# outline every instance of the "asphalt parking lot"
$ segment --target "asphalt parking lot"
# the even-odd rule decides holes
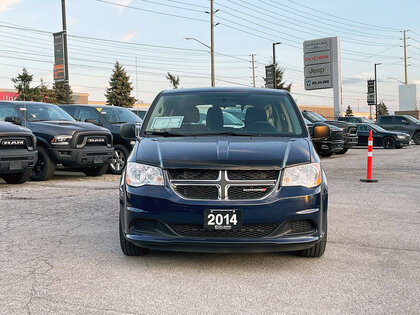
[[[227,313],[336,314],[419,314],[420,310],[420,192],[420,145],[399,150],[374,149],[374,165],[373,176],[380,181],[375,184],[360,183],[359,179],[365,176],[367,149],[352,149],[345,155],[323,159],[322,163],[327,172],[330,195],[329,210],[329,238],[325,255],[318,259],[304,258],[285,253],[245,254],[201,254],[152,251],[147,257],[126,257],[120,252],[118,236],[118,177],[107,175],[100,178],[86,178],[79,174],[60,173],[48,182],[29,182],[20,186],[9,186],[0,180],[0,314],[74,314]]]

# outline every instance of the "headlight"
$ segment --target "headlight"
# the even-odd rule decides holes
[[[135,187],[139,187],[144,185],[148,185],[163,186],[164,184],[164,179],[162,170],[160,168],[141,164],[133,162],[128,162],[126,172],[126,181],[127,185]]]
[[[284,174],[282,182],[282,186],[303,186],[309,188],[318,187],[321,183],[321,168],[319,163],[312,163],[308,164],[286,168]]]
[[[60,136],[56,136],[51,140],[51,144],[62,145],[69,145],[72,139],[72,136],[66,135],[58,135]]]
[[[399,139],[403,139],[402,140],[406,139],[406,136],[402,135],[397,135],[398,140]]]

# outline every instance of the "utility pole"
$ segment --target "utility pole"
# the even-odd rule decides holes
[[[211,86],[214,87],[215,87],[215,67],[214,62],[215,64],[214,55],[214,26],[215,28],[214,21],[214,0],[210,0],[210,12],[211,32],[211,46],[210,50],[211,56]]]
[[[62,8],[62,16],[63,36],[64,56],[64,70],[65,80],[64,84],[66,93],[66,103],[69,104],[70,102],[70,96],[69,89],[70,91],[69,82],[69,77],[68,60],[67,39],[66,18],[65,4],[65,0],[61,0]]]
[[[277,69],[276,62],[276,53],[275,46],[281,44],[281,42],[277,42],[272,44],[273,48],[273,59],[274,71],[273,75],[274,85],[274,89],[277,89],[277,82],[276,73]]]
[[[404,30],[403,33],[404,50],[404,63],[405,79],[405,85],[409,84],[408,83],[407,72],[407,61],[406,44],[406,30]]]
[[[252,62],[252,73],[253,85],[254,89],[256,87],[255,76],[255,54],[251,54]]]
[[[377,91],[377,73],[376,69],[377,65],[381,65],[381,63],[375,63],[374,66],[375,85],[375,120],[377,117],[378,112],[378,108]]]
[[[138,78],[137,63],[137,56],[135,56],[135,70],[136,86],[136,99],[137,103],[139,99],[138,92]]]

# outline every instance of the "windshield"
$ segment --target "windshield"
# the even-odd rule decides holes
[[[64,121],[74,121],[74,119],[66,112],[58,106],[56,105],[44,103],[42,104],[27,103],[26,105],[21,104],[17,105],[24,115],[26,120],[30,122],[59,120]]]
[[[128,122],[135,123],[140,123],[143,121],[137,115],[130,110],[126,108],[116,107],[107,107],[105,108],[98,108],[98,110],[103,116],[106,121],[111,124],[130,123]]]
[[[226,92],[200,92],[196,93],[184,93],[163,95],[158,98],[154,107],[149,110],[147,125],[144,130],[144,134],[159,134],[183,136],[195,135],[194,136],[213,134],[223,134],[253,136],[304,136],[306,129],[302,127],[298,114],[297,108],[286,95],[254,93]],[[240,119],[234,112],[242,112],[244,118]]]
[[[322,122],[327,120],[322,116],[313,112],[305,111],[302,112],[304,117],[313,123],[316,122]]]
[[[369,126],[374,130],[375,130],[379,132],[388,132],[388,131],[379,126],[374,124],[370,124]]]
[[[374,122],[367,118],[363,117],[361,117],[362,122],[372,124],[374,124]]]
[[[415,118],[411,116],[406,116],[408,115],[404,116],[405,118],[411,121],[416,123],[420,123],[420,121]]]

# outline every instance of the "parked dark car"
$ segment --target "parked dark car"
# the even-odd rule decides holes
[[[140,118],[143,120],[144,120],[144,118],[147,112],[147,109],[137,108],[131,108],[130,110],[134,113]]]
[[[113,174],[121,174],[126,164],[128,156],[131,151],[135,141],[130,141],[121,137],[120,132],[120,128],[122,124],[131,122],[136,123],[142,123],[142,119],[140,118],[127,108],[103,105],[104,106],[92,105],[86,105],[78,104],[76,105],[62,105],[61,108],[63,109],[78,121],[89,122],[108,129],[113,135],[114,154],[109,166],[109,172]]]
[[[353,146],[357,145],[358,141],[357,134],[357,128],[355,124],[343,121],[328,120],[322,116],[316,113],[311,111],[303,110],[302,113],[305,118],[313,123],[320,122],[326,123],[330,125],[333,125],[342,129],[343,129],[343,139],[344,143],[342,151],[336,152],[338,154],[343,154],[347,152],[349,148],[353,147]]]
[[[90,176],[99,176],[105,173],[113,154],[112,139],[111,133],[106,129],[87,123],[77,122],[69,115],[57,105],[44,103],[32,102],[22,102],[2,101],[0,104],[0,111],[12,119],[17,124],[25,126],[33,132],[37,139],[38,153],[38,159],[33,169],[31,179],[40,181],[50,179],[53,175],[57,166],[60,165],[68,170],[81,171]]]
[[[386,149],[401,148],[410,144],[411,138],[409,134],[405,133],[388,131],[377,125],[373,124],[361,123],[357,123],[358,145],[367,146],[370,130],[372,130],[373,142],[373,146],[381,146]]]
[[[323,157],[329,157],[338,152],[342,151],[344,143],[343,138],[343,130],[335,126],[326,124],[328,125],[331,131],[330,135],[327,139],[323,139],[317,140],[312,139],[313,144],[318,154]],[[313,131],[313,124],[308,119],[304,118],[305,123],[307,126],[311,135]]]
[[[378,116],[376,123],[380,126],[386,130],[391,131],[396,131],[401,132],[408,133],[414,141],[416,145],[420,145],[420,121],[413,117],[408,115],[389,115],[387,116]]]
[[[7,111],[5,113],[0,106],[0,134],[0,177],[2,177],[7,184],[20,184],[25,182],[30,178],[32,171],[37,159],[36,138],[30,130],[13,124],[9,122],[2,122],[5,121],[14,121],[14,119],[9,116],[4,116],[8,114]]]
[[[339,122],[340,121],[344,121],[352,123],[365,123],[374,124],[374,122],[373,121],[369,119],[364,117],[348,116],[344,116],[342,117],[338,117]]]
[[[166,90],[157,96],[147,114],[134,148],[121,179],[120,190],[120,242],[123,253],[127,255],[144,255],[148,249],[209,252],[242,252],[297,251],[306,257],[318,257],[323,255],[327,240],[327,215],[328,193],[326,178],[299,109],[287,91],[266,89],[216,88]],[[240,108],[245,104],[250,106],[246,109],[243,128],[233,128],[224,125],[223,112],[228,108]],[[313,139],[328,138],[330,131],[327,125],[313,124]],[[127,124],[121,127],[122,135],[130,139],[136,138],[136,125]],[[199,124],[201,104],[207,104],[206,124]]]

